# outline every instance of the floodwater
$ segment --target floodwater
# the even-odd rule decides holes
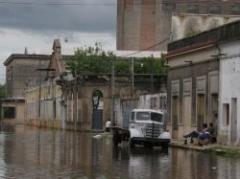
[[[97,138],[93,138],[93,134],[86,133],[68,132],[49,130],[40,130],[33,128],[20,126],[16,127],[5,127],[1,130],[0,137],[0,178],[15,178],[19,179],[23,178],[36,179],[58,178],[75,179],[79,178],[82,179],[125,179],[129,178],[134,179],[222,179],[240,179],[240,159],[226,158],[208,154],[178,149],[169,149],[167,152],[160,149],[146,150],[139,148],[131,151],[125,146],[114,148],[112,146],[111,137]]]

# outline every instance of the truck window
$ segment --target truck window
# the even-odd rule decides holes
[[[137,112],[136,115],[136,119],[139,120],[149,120],[150,118],[150,113],[148,112]]]
[[[163,115],[158,113],[151,113],[151,120],[158,122],[163,122]]]

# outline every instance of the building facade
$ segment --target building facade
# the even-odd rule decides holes
[[[41,127],[56,128],[71,130],[88,130],[100,131],[104,130],[105,122],[110,118],[114,124],[121,127],[128,128],[130,113],[132,109],[137,108],[140,101],[139,98],[150,92],[146,87],[148,83],[149,78],[135,84],[134,92],[132,91],[132,87],[129,83],[129,79],[125,78],[125,80],[116,78],[115,85],[114,110],[113,108],[113,100],[111,84],[111,78],[105,76],[103,77],[91,75],[82,81],[76,82],[75,80],[68,82],[60,80],[54,83],[47,82],[41,86],[41,90],[39,87],[32,88],[26,91],[26,122],[27,124]],[[150,108],[158,108],[160,101],[155,101]],[[159,100],[158,97],[164,95],[153,95],[152,98]],[[159,89],[158,87],[154,89],[155,94]],[[114,111],[114,121],[112,118],[113,112]]]
[[[168,74],[168,100],[169,124],[172,131],[172,137],[175,139],[182,139],[183,135],[184,135],[194,130],[201,130],[204,123],[208,124],[212,122],[215,123],[215,128],[217,122],[214,116],[216,115],[218,107],[218,79],[219,63],[217,59],[213,59],[212,56],[217,55],[217,49],[213,46],[206,49],[202,51],[202,50],[191,51],[184,50],[184,45],[183,47],[179,47],[179,51],[174,54],[169,51],[168,58],[168,63],[170,67]]]
[[[178,0],[174,0],[174,9],[172,15],[172,39],[175,40],[180,39],[194,35],[207,30],[212,29],[217,27],[240,19],[240,3],[234,0],[225,0],[227,1],[215,0],[211,1],[207,0],[197,0],[199,1],[192,0],[185,2]]]
[[[22,54],[12,54],[4,63],[4,64],[6,68],[6,87],[7,97],[14,98],[23,98],[24,96],[24,90],[29,86],[34,86],[39,85],[40,81],[44,81],[45,75],[46,77],[46,72],[44,72],[37,69],[39,69],[48,67],[50,56],[48,55],[23,54]]]
[[[240,43],[239,38],[228,43],[222,44],[220,46],[223,55],[220,60],[220,78],[219,113],[219,142],[223,144],[236,145],[240,145],[240,112],[239,108],[240,102],[240,87],[239,83],[240,73],[240,56],[239,52],[240,48]]]
[[[141,0],[143,1],[135,0],[118,0],[117,23],[117,50],[147,50],[152,51],[156,50],[165,51],[167,50],[167,42],[168,44],[171,28],[171,11],[169,11],[168,6],[162,3],[161,4],[162,0]]]
[[[220,144],[239,145],[240,136],[239,131],[240,122],[238,106],[239,102],[239,86],[236,80],[240,78],[238,68],[239,64],[238,60],[239,56],[238,52],[239,50],[240,21],[236,21],[208,31],[206,31],[197,35],[170,43],[168,47],[168,54],[167,56],[170,67],[168,75],[168,108],[170,116],[169,124],[172,129],[173,138],[178,139],[183,139],[183,135],[194,130],[201,130],[204,123],[208,124],[212,122],[217,130],[218,141]]]
[[[46,75],[45,82],[37,86],[28,88],[25,93],[26,105],[26,118],[25,123],[31,125],[42,127],[57,128],[71,130],[89,130],[100,131],[104,130],[104,125],[108,118],[112,120],[113,124],[127,128],[129,122],[129,118],[131,110],[137,107],[139,98],[141,95],[159,92],[161,90],[166,91],[166,76],[146,74],[135,74],[134,77],[130,74],[118,76],[116,74],[113,87],[112,74],[91,74],[81,75],[76,78],[69,72],[65,69],[65,62],[61,54],[61,46],[59,41],[55,40],[53,47],[53,52],[50,58],[50,62],[48,68],[49,73]]]
[[[1,100],[2,104],[2,119],[7,119],[9,122],[10,118],[12,123],[23,123],[25,114],[25,91],[28,87],[33,86],[39,85],[44,79],[46,75],[46,72],[40,71],[37,69],[45,68],[48,66],[49,60],[49,55],[22,54],[12,54],[4,63],[6,70],[6,99]]]
[[[117,27],[117,50],[149,50],[166,51],[168,42],[191,36],[199,33],[240,19],[240,3],[235,0],[190,0],[186,1],[178,0],[118,0]]]

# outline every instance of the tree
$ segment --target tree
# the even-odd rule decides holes
[[[68,60],[67,64],[74,76],[76,75],[109,74],[111,74],[112,61],[115,60],[115,70],[117,75],[126,75],[130,74],[131,64],[131,60],[122,57],[118,57],[113,54],[113,52],[109,51],[107,52],[103,51],[102,47],[100,43],[96,43],[94,47],[88,47],[78,48],[75,52],[74,56]],[[166,75],[166,61],[163,56],[159,58],[150,57],[140,58],[134,58],[134,68],[136,74],[149,74],[162,75]]]

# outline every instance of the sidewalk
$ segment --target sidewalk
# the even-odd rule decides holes
[[[172,141],[170,145],[170,147],[175,148],[179,148],[189,150],[193,150],[203,152],[212,152],[216,154],[217,155],[232,157],[236,157],[234,156],[240,157],[240,146],[231,146],[215,144],[211,144],[200,146],[196,144],[192,144],[188,143],[189,144],[184,144],[184,143],[183,139],[182,141]]]
[[[192,144],[188,143],[189,144],[184,144],[184,141],[172,141],[170,145],[170,147],[176,148],[180,148],[190,150],[205,151],[210,151],[218,146],[219,145],[213,144],[211,144],[200,146],[196,144]]]

